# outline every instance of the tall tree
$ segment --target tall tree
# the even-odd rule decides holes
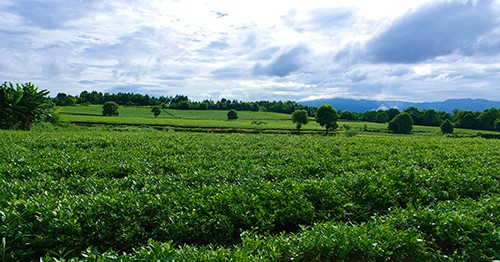
[[[309,122],[308,114],[306,110],[302,109],[301,110],[297,110],[292,113],[292,122],[296,124],[296,127],[299,133],[300,133],[300,129],[301,127]]]
[[[337,121],[339,118],[339,116],[336,110],[329,104],[326,104],[319,107],[316,113],[316,117],[315,119],[317,123],[326,128],[326,135],[330,129],[334,129],[338,128]]]

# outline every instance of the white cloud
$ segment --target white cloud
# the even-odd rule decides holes
[[[32,81],[42,88],[48,88],[53,96],[60,92],[76,94],[86,89],[115,92],[122,90],[159,95],[185,94],[194,99],[219,99],[223,97],[245,100],[278,99],[306,100],[316,97],[390,98],[415,101],[440,100],[463,97],[484,98],[500,100],[498,89],[500,67],[499,62],[499,1],[426,0],[386,1],[341,0],[337,1],[237,1],[231,0],[209,1],[138,1],[121,0],[106,2],[92,0],[78,1],[21,1],[8,0],[0,2],[0,38],[0,78],[5,81],[21,82]],[[427,44],[413,53],[402,47],[419,41]],[[408,39],[390,38],[401,29],[406,32]],[[443,22],[438,27],[421,24],[423,20]],[[457,39],[462,45],[448,44]],[[432,10],[440,10],[438,18]],[[450,23],[454,31],[450,33]]]

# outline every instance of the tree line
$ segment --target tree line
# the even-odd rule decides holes
[[[404,109],[401,113],[397,108],[392,108],[385,110],[373,110],[362,113],[352,112],[344,110],[339,110],[339,118],[343,120],[356,120],[370,122],[387,123],[394,119],[394,117],[403,112],[407,113],[411,116],[414,125],[429,126],[439,126],[447,120],[453,123],[455,127],[460,128],[482,130],[500,131],[500,109],[496,108],[487,109],[482,112],[477,112],[470,110],[454,110],[452,114],[442,111],[438,111],[431,109],[420,110],[413,106]]]
[[[107,102],[113,102],[123,106],[159,106],[165,109],[196,110],[225,110],[248,111],[264,111],[290,114],[296,110],[305,109],[310,117],[314,116],[316,108],[301,105],[293,101],[267,101],[247,102],[223,98],[217,101],[210,100],[196,101],[191,101],[187,96],[181,95],[156,97],[152,96],[133,93],[119,93],[113,94],[94,91],[83,91],[77,96],[68,95],[64,93],[59,93],[52,99],[55,104],[59,106],[68,106],[78,104],[103,104]]]
[[[215,101],[211,100],[195,101],[191,101],[188,96],[182,95],[156,97],[134,93],[119,93],[113,94],[94,91],[83,91],[77,96],[73,96],[60,93],[52,99],[55,104],[60,106],[80,104],[103,104],[107,102],[114,102],[119,105],[138,106],[159,106],[164,109],[199,110],[225,110],[248,111],[263,111],[290,114],[298,110],[305,110],[308,117],[315,117],[318,108],[314,107],[304,106],[293,101],[265,101],[247,102],[222,98],[221,100]],[[447,120],[453,123],[455,127],[459,128],[489,130],[493,130],[500,131],[500,110],[496,108],[488,109],[482,112],[476,112],[469,110],[455,110],[452,114],[442,111],[438,111],[431,109],[420,110],[412,105],[402,111],[395,108],[391,108],[386,110],[370,110],[363,113],[353,112],[342,110],[338,111],[339,119],[344,120],[356,120],[368,122],[387,123],[391,121],[399,114],[403,112],[407,113],[411,116],[414,125],[433,126],[440,126],[443,122]]]
[[[29,129],[35,121],[48,121],[53,122],[57,121],[57,116],[54,112],[53,104],[61,106],[80,104],[104,104],[108,102],[113,102],[119,105],[156,106],[166,109],[219,110],[254,111],[264,111],[290,114],[300,110],[302,116],[317,117],[319,108],[304,106],[292,101],[269,101],[247,102],[222,98],[218,101],[208,100],[198,101],[192,101],[186,96],[181,95],[153,97],[153,96],[131,93],[119,93],[113,94],[94,91],[90,92],[84,91],[77,96],[60,93],[54,98],[49,98],[47,90],[40,90],[31,83],[14,85],[6,82],[0,86],[0,129]],[[336,111],[334,117],[342,120],[365,121],[370,122],[389,123],[402,113],[409,114],[414,125],[439,126],[446,121],[452,123],[454,127],[469,129],[491,130],[500,131],[500,109],[496,108],[487,109],[482,112],[476,112],[469,110],[454,110],[452,114],[431,109],[420,110],[413,106],[405,109],[401,112],[395,108],[384,110],[372,110],[360,113],[343,110]],[[325,124],[327,129],[335,129],[335,127]]]

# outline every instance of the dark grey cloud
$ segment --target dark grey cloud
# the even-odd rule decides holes
[[[267,65],[263,65],[260,63],[255,64],[253,68],[253,75],[257,76],[261,75],[270,76],[276,76],[283,77],[287,76],[293,72],[299,70],[303,65],[303,61],[302,56],[308,52],[307,48],[303,46],[298,46],[280,55]]]
[[[432,3],[410,13],[393,22],[387,29],[367,43],[366,49],[368,58],[374,62],[391,63],[416,63],[437,57],[457,53],[468,55],[485,52],[496,53],[500,51],[500,44],[498,39],[487,35],[498,27],[499,23],[498,18],[500,14],[495,10],[493,1],[489,0],[465,1],[451,1]]]

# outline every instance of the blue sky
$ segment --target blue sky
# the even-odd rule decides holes
[[[414,0],[370,1],[355,0],[319,1],[315,0],[265,1],[219,0],[215,1],[167,0],[138,1],[126,0],[103,1],[95,0],[0,0],[0,81],[32,82],[43,89],[48,89],[53,97],[60,92],[77,95],[84,90],[96,90],[104,92],[133,92],[154,95],[187,95],[194,100],[226,98],[251,101],[258,100],[293,100],[300,101],[333,97],[382,100],[429,101],[440,101],[453,98],[482,98],[500,101],[500,0],[451,0],[439,1]]]

